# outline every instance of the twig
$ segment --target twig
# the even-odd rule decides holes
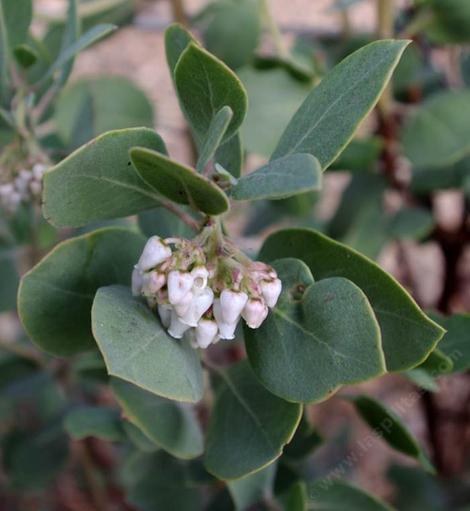
[[[379,38],[384,39],[392,38],[394,34],[394,9],[393,0],[377,0],[377,30]],[[392,106],[393,100],[392,86],[388,83],[379,101],[379,108],[386,116],[390,111]]]
[[[171,201],[163,198],[159,198],[160,206],[164,207],[177,216],[187,225],[195,231],[199,232],[201,228],[201,224],[190,215],[186,213],[177,206]]]
[[[92,459],[84,442],[82,441],[74,443],[74,449],[78,460],[81,466],[94,503],[97,511],[106,511],[109,509],[106,491],[97,479],[95,473],[95,467]]]
[[[183,24],[181,25],[186,26],[188,25],[188,21],[183,2],[183,0],[170,0],[171,5],[173,13],[173,17],[176,22]]]
[[[277,24],[272,15],[269,5],[269,0],[261,0],[261,8],[270,34],[273,41],[274,46],[279,57],[287,57],[289,53],[285,45],[283,40],[282,35]]]
[[[23,345],[16,342],[10,342],[0,339],[0,349],[8,352],[18,356],[25,359],[29,360],[41,367],[45,367],[47,365],[45,360],[40,353],[32,348]]]

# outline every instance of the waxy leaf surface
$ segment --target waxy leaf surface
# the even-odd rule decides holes
[[[132,297],[130,289],[120,286],[102,287],[97,293],[92,310],[92,321],[93,333],[104,358],[109,374],[127,381],[160,396],[180,401],[195,402],[201,399],[203,391],[202,371],[196,350],[190,347],[188,341],[178,341],[168,335],[161,325],[155,314],[142,300]]]
[[[255,373],[268,390],[289,401],[304,402],[318,401],[330,396],[340,385],[361,382],[381,374],[386,370],[381,348],[379,328],[371,307],[364,293],[352,282],[343,278],[329,278],[315,283],[307,266],[301,261],[294,259],[283,259],[273,264],[283,284],[283,291],[277,304],[261,327],[255,330],[245,329],[246,347],[250,363]]]
[[[377,265],[357,252],[313,230],[305,229],[286,229],[273,234],[266,241],[261,250],[260,258],[266,261],[272,261],[280,258],[293,257],[303,260],[311,270],[313,277],[317,280],[337,276],[349,279],[362,289],[371,303],[380,326],[382,337],[382,347],[385,354],[386,364],[389,371],[405,370],[417,365],[425,359],[434,348],[445,331],[425,315],[399,283]]]

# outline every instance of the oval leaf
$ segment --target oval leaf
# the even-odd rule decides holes
[[[129,285],[133,266],[139,258],[145,243],[145,238],[138,234],[121,228],[105,228],[64,242],[55,247],[44,259],[22,278],[18,296],[18,308],[21,321],[32,340],[43,350],[56,355],[71,355],[92,348],[95,344],[91,330],[91,321],[90,312],[96,290],[100,287],[117,283]]]
[[[393,511],[393,509],[386,504],[375,497],[343,481],[330,478],[315,482],[308,487],[308,493],[311,499],[312,504],[310,509],[314,511],[343,511],[347,501],[347,511]]]
[[[153,127],[153,108],[151,103],[144,93],[130,81],[122,77],[114,76],[101,76],[103,77],[82,79],[74,83],[61,92],[56,106],[54,115],[58,133],[67,146],[75,148],[85,143],[108,130],[137,127]]]
[[[408,293],[402,288],[396,280],[371,261],[357,252],[313,230],[305,229],[286,229],[273,234],[267,240],[262,248],[260,257],[264,260],[270,261],[285,257],[295,257],[305,261],[316,280],[336,276],[340,276],[349,279],[361,288],[367,296],[373,308],[381,329],[382,339],[382,347],[384,351],[388,370],[398,371],[411,368],[423,361],[434,348],[445,332],[441,327],[427,317],[419,308]]]
[[[119,286],[111,286],[99,289],[94,300],[92,311],[92,325],[94,336],[103,355],[109,374],[130,382],[148,391],[166,398],[180,401],[195,402],[201,399],[203,391],[202,371],[196,351],[192,349],[186,341],[177,341],[169,336],[148,306],[141,301],[132,297],[129,289]]]
[[[302,406],[284,401],[268,392],[256,379],[248,364],[244,361],[233,366],[224,373],[219,373],[222,378],[217,394],[207,436],[205,464],[208,471],[222,479],[235,479],[249,474],[265,467],[281,455],[283,446],[290,441],[301,418]]]
[[[213,120],[217,113],[222,107],[227,106],[231,108],[233,112],[232,120],[228,126],[223,138],[224,142],[237,132],[245,117],[247,108],[247,98],[245,89],[235,73],[222,62],[196,44],[190,43],[180,56],[175,69],[175,82],[177,91],[182,109],[191,127],[199,148],[206,138]]]
[[[184,459],[195,458],[203,453],[203,440],[201,431],[193,410],[187,405],[159,397],[134,385],[113,377],[111,384],[112,389],[128,420],[140,429],[150,439],[173,456]]]
[[[309,153],[317,157],[324,170],[332,163],[350,141],[359,124],[376,104],[409,41],[382,40],[371,43],[353,53],[336,66],[307,97],[294,116],[285,130],[271,159],[276,159],[292,153]]]
[[[432,96],[428,101],[424,102],[404,126],[401,135],[404,152],[414,166],[418,168],[437,168],[454,163],[470,153],[470,141],[468,135],[470,128],[470,91],[447,91]]]
[[[128,152],[130,148],[138,145],[166,153],[162,138],[152,130],[145,128],[131,128],[108,132],[98,137],[76,151],[60,163],[47,172],[44,178],[43,211],[45,218],[54,225],[60,227],[78,227],[94,221],[127,216],[158,206],[158,196],[135,172],[129,159]]]
[[[260,328],[253,330],[245,328],[246,347],[250,363],[255,373],[268,390],[289,401],[310,402],[325,399],[341,385],[363,381],[382,374],[386,369],[380,343],[380,331],[371,307],[362,291],[351,282],[343,278],[330,278],[314,284],[310,271],[303,262],[293,259],[286,259],[273,263],[283,283],[283,291],[277,305]]]
[[[309,191],[320,191],[322,178],[321,168],[317,159],[311,155],[307,154],[294,154],[273,161],[249,174],[241,178],[238,182],[231,190],[231,196],[236,200],[281,199]]]
[[[109,441],[117,441],[124,440],[126,436],[122,428],[118,410],[101,406],[80,406],[70,411],[66,416],[64,422],[65,429],[71,437],[78,440],[90,437],[98,438]]]
[[[368,396],[362,395],[351,399],[358,413],[369,426],[374,429],[375,433],[394,449],[404,454],[412,457],[420,461],[425,469],[433,472],[434,468],[432,466],[413,435],[397,416],[389,409],[376,400]]]
[[[166,197],[180,204],[190,204],[195,208],[209,215],[216,215],[226,212],[229,207],[228,198],[222,190],[209,180],[188,167],[172,160],[158,152],[140,147],[136,147],[130,150],[131,161],[146,184]]]

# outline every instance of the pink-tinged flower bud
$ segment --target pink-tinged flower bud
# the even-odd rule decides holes
[[[208,269],[203,266],[197,266],[191,271],[191,275],[194,280],[193,287],[199,290],[206,288],[208,280],[209,274]]]
[[[187,314],[190,309],[192,305],[194,300],[194,296],[192,292],[190,290],[183,298],[181,301],[174,305],[174,309],[178,316],[179,316],[180,320]]]
[[[218,326],[220,338],[223,339],[230,340],[235,338],[235,332],[239,318],[239,316],[235,322],[231,323],[225,322],[223,317],[222,312],[221,304],[219,299],[215,299],[213,306],[213,314]]]
[[[213,342],[217,335],[218,331],[218,327],[216,322],[212,320],[206,319],[201,319],[195,329],[196,338],[197,344],[200,348],[205,349]]]
[[[280,279],[276,277],[276,279],[268,281],[262,281],[260,284],[262,293],[268,307],[273,308],[276,304],[282,290],[282,284]]]
[[[220,303],[222,315],[224,322],[228,323],[232,323],[237,322],[243,309],[247,303],[248,297],[246,293],[226,289],[221,292],[220,298]]]
[[[154,295],[165,285],[166,281],[165,275],[156,271],[153,271],[148,273],[144,273],[143,278],[142,293],[147,296],[150,295]]]
[[[162,324],[164,328],[168,328],[169,327],[171,322],[172,308],[170,305],[162,304],[164,305],[158,305],[158,313]]]
[[[132,283],[131,281],[132,295],[134,296],[138,296],[140,295],[142,291],[143,281],[143,275],[141,271],[136,267],[134,267],[132,274]]]
[[[195,327],[205,312],[209,309],[212,304],[214,299],[214,294],[211,288],[206,288],[198,293],[190,292],[193,298],[191,304],[189,308],[185,314],[180,315],[180,320],[184,323],[190,326]]]
[[[174,305],[180,303],[184,298],[187,293],[191,290],[193,283],[193,277],[189,273],[174,270],[169,272],[168,277],[167,283],[169,302]]]
[[[266,304],[261,300],[257,299],[249,299],[242,312],[242,317],[245,319],[247,326],[253,329],[259,328],[266,318],[268,314],[268,308]]]
[[[174,310],[171,313],[171,320],[170,325],[168,329],[168,333],[175,339],[181,339],[186,331],[191,327],[183,323],[179,320],[178,316]]]
[[[172,252],[170,247],[164,244],[160,237],[156,236],[152,236],[147,242],[142,253],[137,266],[143,271],[147,271],[155,267],[170,257],[171,257]]]
[[[38,163],[34,165],[32,171],[33,175],[36,180],[41,180],[47,168],[44,164],[42,164]]]

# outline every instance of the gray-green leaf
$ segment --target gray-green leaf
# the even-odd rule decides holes
[[[245,117],[247,106],[247,98],[245,89],[236,75],[224,64],[198,45],[190,43],[180,56],[175,69],[175,82],[177,91],[182,109],[190,125],[199,148],[206,138],[215,115],[226,105],[233,110],[233,117],[223,137],[224,142],[236,133]]]
[[[141,235],[122,228],[104,228],[67,241],[58,245],[37,265],[22,278],[18,296],[18,306],[20,318],[31,339],[43,350],[56,355],[69,355],[93,348],[95,344],[92,334],[90,312],[96,290],[100,287],[116,283],[130,285],[132,269],[139,257],[145,243],[145,238]]]
[[[215,184],[189,167],[172,160],[158,152],[140,147],[133,147],[130,152],[131,160],[141,178],[149,187],[175,202],[182,204],[188,204],[201,211],[210,215],[216,215],[226,212],[229,207],[228,199],[224,192]]]
[[[269,393],[256,379],[247,362],[243,361],[220,374],[221,378],[207,436],[205,463],[207,470],[222,479],[236,479],[261,469],[269,464],[281,455],[283,446],[290,441],[301,418],[302,406],[297,404],[287,402]]]
[[[163,328],[156,316],[144,302],[131,296],[130,290],[121,286],[109,286],[98,290],[92,307],[92,321],[93,333],[104,358],[109,374],[130,382],[150,392],[169,399],[188,402],[195,402],[201,399],[203,391],[202,371],[196,350],[190,347],[188,341],[178,341],[169,336]]]
[[[470,128],[470,91],[464,90],[462,91],[448,91],[433,95],[429,100],[425,101],[409,119],[404,126],[401,133],[401,139],[405,154],[416,168],[423,169],[437,168],[455,163],[470,153],[470,141],[468,135]]]
[[[418,460],[426,470],[433,472],[434,469],[419,445],[416,439],[408,429],[396,415],[393,411],[386,407],[378,401],[368,396],[360,395],[351,399],[357,411],[364,420],[374,431],[379,436],[394,449],[404,454],[412,457]]]
[[[138,175],[130,162],[128,152],[130,148],[138,145],[162,152],[167,152],[160,136],[150,129],[144,128],[131,128],[108,132],[98,137],[79,149],[47,172],[44,179],[43,206],[44,215],[49,222],[58,227],[77,227],[95,221],[131,215],[143,210],[155,207],[159,204],[157,194]]]
[[[330,278],[314,283],[309,268],[302,262],[295,259],[284,259],[273,263],[283,283],[283,291],[277,305],[260,328],[253,330],[245,328],[246,347],[250,363],[257,377],[271,392],[289,401],[308,402],[323,400],[337,390],[341,385],[360,382],[382,374],[386,369],[381,347],[380,330],[371,307],[362,291],[353,283],[343,278]]]
[[[144,434],[159,446],[175,457],[187,459],[196,457],[203,453],[203,440],[201,431],[194,412],[188,404],[175,402],[155,395],[132,384],[113,377],[111,387],[128,420],[142,430]]]
[[[308,96],[293,117],[283,134],[279,143],[272,156],[272,160],[293,153],[310,153],[317,157],[323,169],[327,168],[348,144],[359,124],[376,104],[409,41],[382,40],[371,43],[353,53],[334,68]]]
[[[282,199],[310,191],[317,191],[321,189],[322,175],[320,164],[316,158],[309,154],[293,154],[270,162],[251,173],[239,179],[237,184],[231,190],[231,197],[238,200]]]
[[[304,261],[310,269],[315,279],[322,279],[334,276],[340,276],[351,280],[365,292],[373,308],[381,329],[382,337],[382,347],[384,351],[388,370],[394,371],[408,369],[415,366],[424,360],[434,348],[443,335],[444,330],[425,315],[399,283],[374,263],[355,251],[313,230],[305,229],[286,229],[271,235],[264,244],[260,256],[264,260],[271,261],[285,257],[295,257]]]

